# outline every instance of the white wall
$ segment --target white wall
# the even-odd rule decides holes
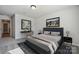
[[[15,34],[14,32],[15,36],[15,39],[18,39],[26,37],[26,33],[21,33],[22,29],[21,28],[21,19],[31,20],[32,22],[32,28],[33,32],[35,28],[34,27],[34,20],[33,22],[34,19],[26,16],[26,15],[19,14],[15,14],[15,22],[14,20],[15,24],[14,22],[15,26],[15,29],[14,27],[15,31],[14,30]]]
[[[0,21],[1,19],[10,20],[10,17],[6,15],[0,15]]]
[[[0,38],[2,34],[2,27],[1,20],[11,20],[11,18],[9,16],[5,15],[0,15]],[[11,32],[11,31],[10,30],[10,32]]]
[[[65,31],[63,32],[66,33],[64,32],[68,30],[69,32],[70,30],[70,38],[71,36],[73,40],[73,44],[77,44],[78,46],[79,42],[79,24],[78,26],[79,20],[79,7],[77,6],[69,8],[56,12],[55,12],[49,15],[43,17],[37,20],[37,26],[38,30],[37,28],[36,33],[37,33],[39,29],[44,29],[42,28],[46,27],[46,19],[57,17],[60,17],[60,27],[63,27]],[[64,34],[64,35],[65,35],[66,34]]]

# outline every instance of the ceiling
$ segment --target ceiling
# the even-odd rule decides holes
[[[63,9],[66,8],[71,7],[68,5],[37,5],[36,9],[34,10],[33,11],[29,5],[0,5],[0,14],[2,15],[6,15],[11,16],[16,13],[27,15],[29,17],[35,18],[39,18],[52,13]]]

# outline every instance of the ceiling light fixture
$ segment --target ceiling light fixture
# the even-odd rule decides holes
[[[36,5],[31,5],[32,10],[33,9],[36,9]]]

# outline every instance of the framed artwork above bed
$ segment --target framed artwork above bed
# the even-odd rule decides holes
[[[46,27],[60,27],[60,17],[56,17],[54,18],[46,19]]]

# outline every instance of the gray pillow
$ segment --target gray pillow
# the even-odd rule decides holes
[[[46,35],[50,35],[50,32],[48,31],[44,31],[45,36]]]
[[[54,36],[60,36],[60,32],[51,32],[51,35]]]

